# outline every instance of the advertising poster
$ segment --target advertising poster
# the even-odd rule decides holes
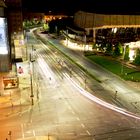
[[[5,18],[0,18],[0,54],[8,54],[8,46],[7,33],[7,22]]]

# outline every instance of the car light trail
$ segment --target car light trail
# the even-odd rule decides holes
[[[93,101],[103,106],[115,111],[125,115],[136,119],[140,119],[140,117],[133,113],[126,110],[113,105],[106,102],[98,98],[82,88],[83,87],[79,87],[81,86],[77,84],[68,74],[64,73],[63,73],[65,77],[69,80],[74,87],[79,90],[81,94]]]
[[[38,58],[37,61],[39,65],[39,66],[43,72],[47,79],[51,81],[51,83],[55,84],[56,82],[56,81],[54,77],[54,75],[52,71],[43,58]]]

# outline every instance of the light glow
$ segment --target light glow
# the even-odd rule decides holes
[[[0,18],[0,54],[4,55],[2,54],[8,54],[8,48],[7,50],[8,46],[7,35],[7,23],[5,18]]]
[[[135,55],[135,51],[131,49],[129,53],[129,55],[130,61],[134,60]]]
[[[140,120],[140,117],[137,115],[122,108],[120,108],[111,104],[108,103],[98,98],[81,87],[79,87],[81,86],[77,84],[68,74],[64,74],[64,75],[70,82],[74,87],[78,89],[81,94],[91,100],[101,105],[114,111],[118,112],[122,114],[133,118],[138,119]]]
[[[0,54],[4,55],[9,53],[8,52],[8,51],[6,47],[0,47]]]

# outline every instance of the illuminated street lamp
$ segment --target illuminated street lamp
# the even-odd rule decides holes
[[[30,77],[31,89],[31,93],[30,98],[31,96],[31,104],[34,105],[34,99],[33,101],[34,96],[33,91],[33,80],[32,73],[33,69],[32,65],[31,54],[30,55]]]
[[[122,64],[121,73],[123,76],[124,66],[124,62],[126,49],[126,46],[123,46],[123,59]]]
[[[86,50],[86,44],[87,40],[86,33],[84,33],[84,40],[83,38],[84,44],[84,53]]]
[[[31,104],[34,105],[34,101],[33,97],[34,99],[33,88],[33,73],[34,75],[33,71],[34,67],[33,66],[34,64],[32,63],[36,60],[33,59],[32,61],[32,56],[34,55],[33,51],[34,53],[33,44],[32,47],[32,51],[31,49],[32,52],[30,54],[30,76],[31,90],[31,96],[30,94],[31,100]]]
[[[67,44],[68,47],[68,35],[69,37],[68,33],[69,35],[68,30],[66,30],[67,38],[66,36]]]

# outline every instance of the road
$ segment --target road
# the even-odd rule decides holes
[[[52,51],[48,45],[43,45],[40,41],[36,41],[34,38],[30,38],[29,42],[29,46],[34,46],[35,51],[32,57],[36,58],[34,63],[33,61],[33,81],[34,101],[34,105],[29,105],[28,110],[23,110],[22,112],[6,118],[0,121],[0,140],[6,139],[6,137],[10,140],[15,140],[19,138],[24,138],[38,136],[44,136],[51,135],[55,137],[60,140],[119,140],[117,139],[123,140],[128,139],[135,140],[139,140],[140,136],[140,120],[122,114],[105,107],[100,104],[98,104],[90,99],[85,97],[82,93],[87,94],[84,86],[79,87],[75,82],[78,79],[74,77],[77,76],[79,81],[82,81],[81,77],[76,75],[77,70],[81,76],[83,72],[73,64],[65,58],[58,52]],[[61,65],[59,60],[62,60],[63,57],[63,61],[68,65]],[[8,131],[12,131],[11,135],[8,135]],[[67,66],[72,67],[72,70],[67,68]],[[32,50],[30,48],[29,52]]]
[[[59,39],[52,39],[50,36],[49,39],[51,43],[52,44],[61,51],[64,52],[65,52],[65,54],[73,59],[76,63],[84,68],[90,73],[96,77],[101,81],[100,86],[101,84],[100,88],[97,84],[93,84],[89,85],[91,90],[95,95],[103,100],[115,105],[119,107],[121,107],[132,112],[140,115],[140,109],[139,111],[140,104],[139,99],[139,94],[140,90],[133,87],[133,84],[132,86],[115,75],[96,64],[87,59],[84,55],[81,55],[81,53],[83,52],[74,50],[69,46],[64,46],[61,44]],[[40,34],[42,38],[48,39],[48,35]],[[115,93],[117,90],[117,99],[114,100]],[[55,45],[56,44],[58,45]],[[98,86],[95,86],[96,85]]]

